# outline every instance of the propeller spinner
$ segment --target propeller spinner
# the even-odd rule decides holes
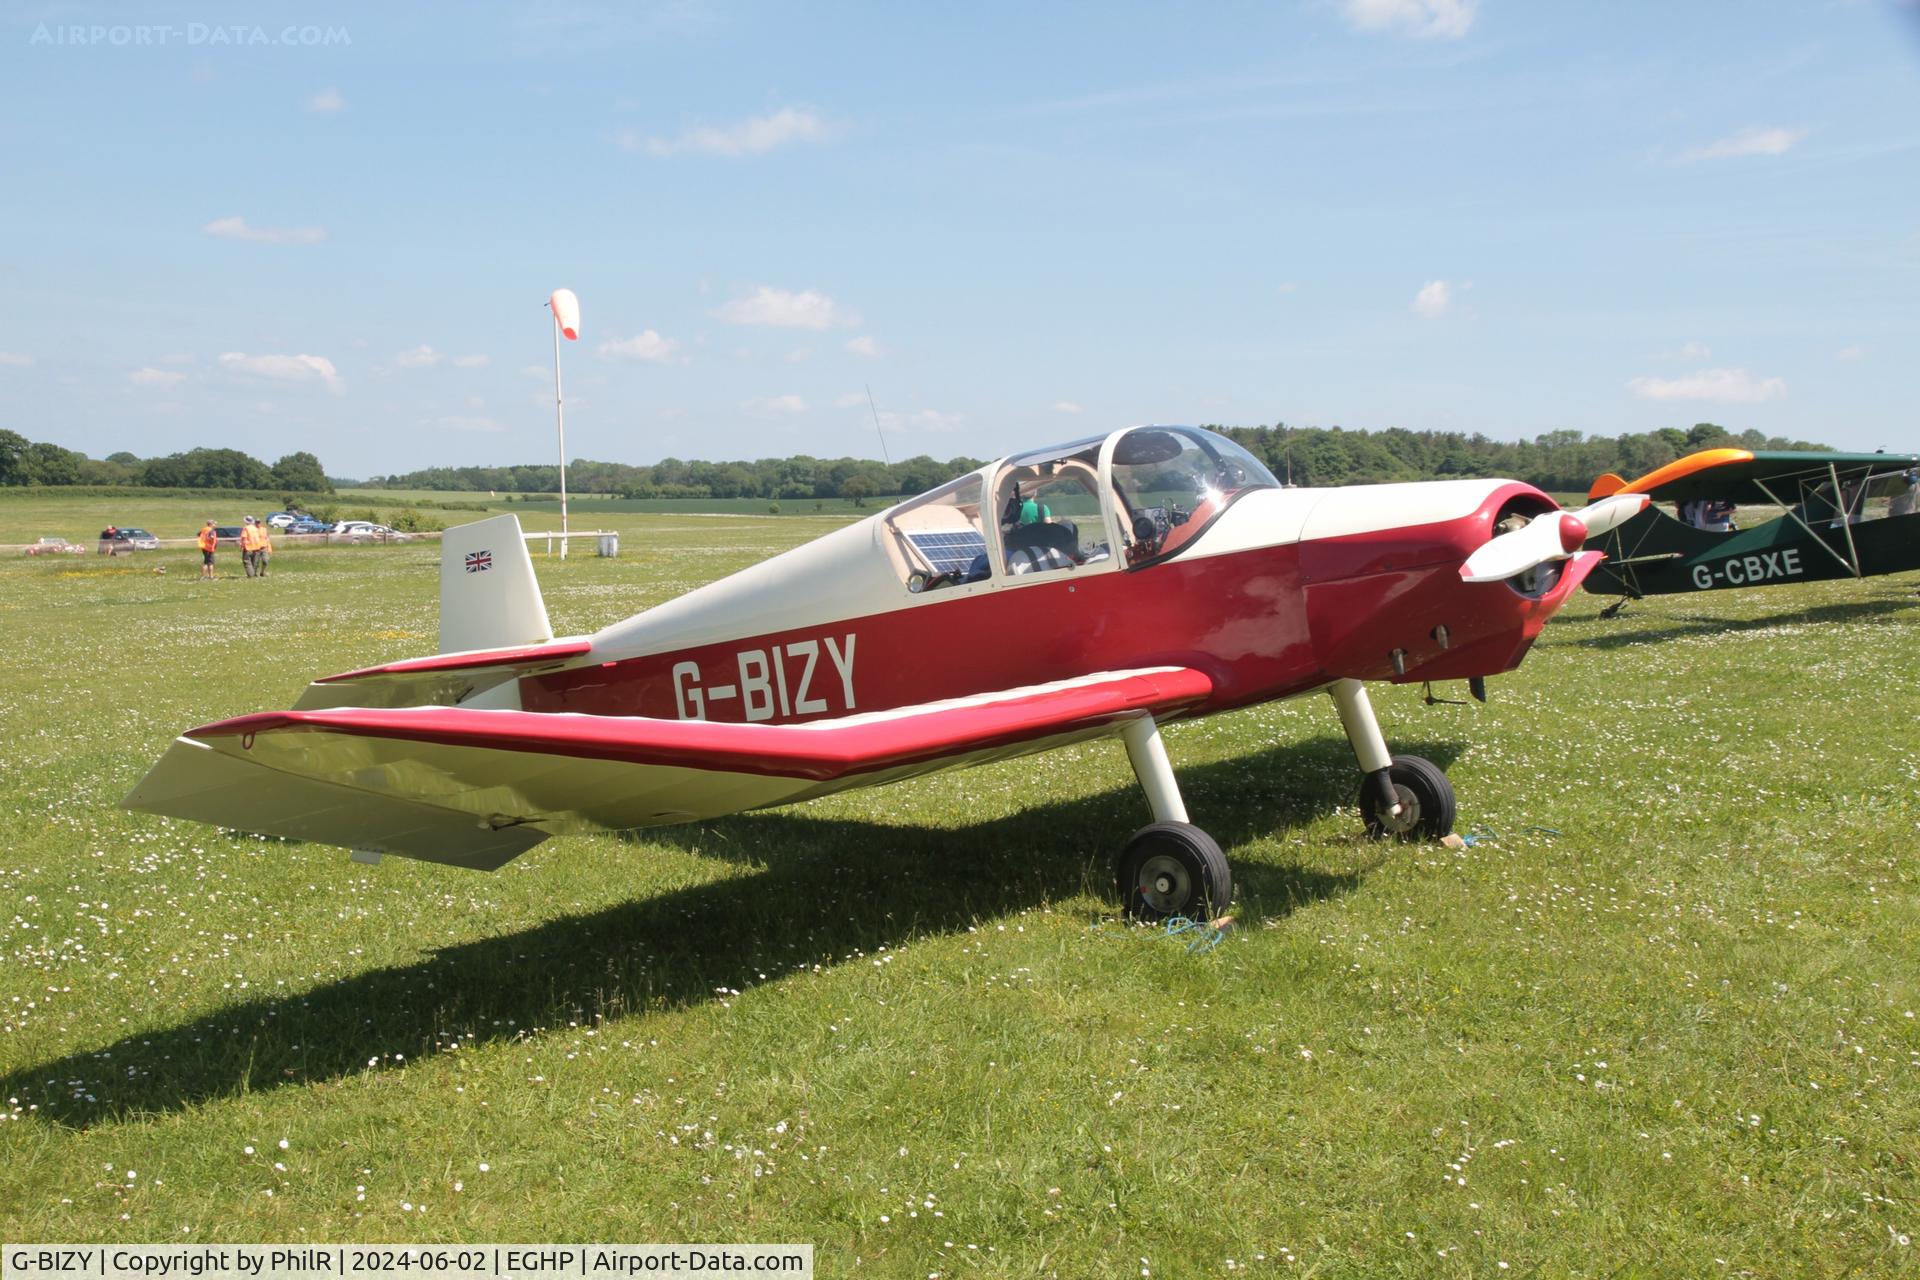
[[[1643,510],[1649,501],[1646,494],[1619,493],[1574,511],[1554,511],[1537,516],[1520,528],[1493,538],[1468,557],[1459,570],[1463,580],[1470,582],[1500,581],[1519,575],[1550,561],[1569,559],[1589,538],[1607,532]]]

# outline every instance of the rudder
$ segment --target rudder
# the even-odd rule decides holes
[[[448,653],[544,644],[552,640],[553,633],[517,516],[507,514],[450,528],[443,534],[441,563],[439,652]]]

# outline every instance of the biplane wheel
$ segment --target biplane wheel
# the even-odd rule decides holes
[[[1161,822],[1140,829],[1128,842],[1117,859],[1118,884],[1127,913],[1137,919],[1156,922],[1176,915],[1204,922],[1223,913],[1233,894],[1228,863],[1216,842],[1203,830],[1184,822]]]
[[[1401,808],[1399,815],[1382,812],[1373,787],[1363,784],[1359,801],[1367,836],[1373,839],[1413,840],[1420,838],[1439,839],[1452,831],[1456,815],[1455,793],[1443,771],[1436,765],[1420,756],[1392,756],[1388,776]]]

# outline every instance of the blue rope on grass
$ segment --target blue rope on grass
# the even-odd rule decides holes
[[[1498,838],[1498,832],[1488,824],[1476,824],[1461,836],[1463,844],[1469,848],[1481,843],[1496,843]],[[1562,834],[1559,829],[1538,825],[1529,825],[1520,829],[1522,834],[1538,834],[1556,838]]]
[[[1190,954],[1202,954],[1215,948],[1225,939],[1226,931],[1203,921],[1196,921],[1177,915],[1167,918],[1152,936],[1161,939],[1185,939],[1184,950]],[[1108,927],[1111,922],[1099,921],[1090,926],[1091,932],[1105,936],[1122,937],[1140,936],[1131,929],[1121,933]]]

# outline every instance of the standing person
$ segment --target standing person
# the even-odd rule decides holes
[[[217,537],[213,520],[208,518],[199,533],[197,543],[203,557],[200,577],[205,580],[211,580],[215,577],[214,568],[214,556],[217,543]]]
[[[248,579],[256,576],[256,565],[255,554],[257,546],[257,535],[253,517],[249,515],[244,517],[238,541],[244,574]]]
[[[267,575],[273,549],[270,536],[271,528],[262,520],[256,523],[257,538],[256,557],[256,576],[263,578]]]

